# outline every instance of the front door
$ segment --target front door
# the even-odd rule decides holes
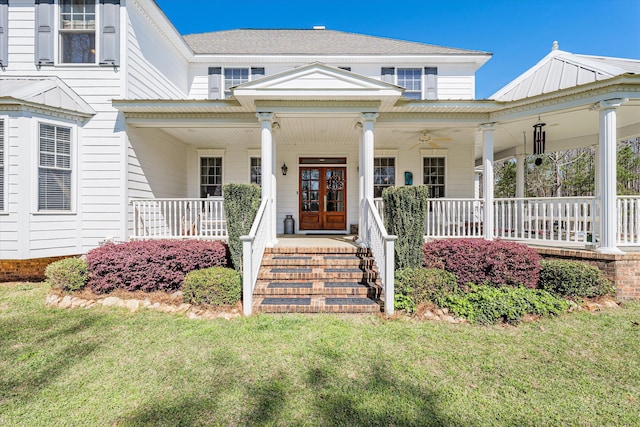
[[[346,230],[346,167],[300,167],[299,193],[300,197],[300,230]]]

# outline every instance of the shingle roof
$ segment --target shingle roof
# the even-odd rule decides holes
[[[428,44],[329,30],[257,29],[238,29],[234,30],[185,35],[184,39],[196,54],[244,54],[267,55],[442,55],[491,55],[486,52],[437,46]]]
[[[627,73],[640,73],[640,60],[580,55],[554,49],[538,63],[490,97],[499,101],[512,101],[572,87],[593,82],[607,79]]]

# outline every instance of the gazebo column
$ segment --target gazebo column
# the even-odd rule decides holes
[[[599,129],[599,159],[600,165],[598,169],[599,173],[600,209],[600,244],[596,251],[601,253],[616,254],[624,253],[617,246],[617,167],[616,110],[625,100],[619,99],[612,99],[600,102]]]
[[[270,204],[268,207],[270,216],[274,217],[275,205],[275,198],[273,184],[275,179],[274,168],[275,162],[273,138],[273,131],[274,113],[258,113],[256,114],[261,124],[261,171],[262,175],[261,192],[261,196],[263,200],[268,200]],[[269,224],[269,228],[267,236],[267,246],[272,247],[275,243],[276,239],[275,218],[272,218]]]
[[[363,227],[367,228],[369,219],[367,207],[365,201],[367,199],[372,199],[374,195],[374,123],[379,114],[376,113],[361,113],[361,120],[363,128],[362,141],[360,149],[361,157],[362,162],[360,166],[362,175],[362,185],[363,189],[362,194],[363,198],[360,211],[360,215],[363,222]],[[369,238],[361,230],[360,237],[369,245]]]
[[[525,169],[526,155],[522,154],[518,154],[516,157],[516,193],[515,195],[518,200],[516,202],[514,208],[515,209],[514,214],[516,218],[516,229],[518,233],[518,236],[523,237],[524,223],[523,219],[524,213],[524,201],[522,200],[525,196]]]
[[[484,238],[487,240],[493,240],[494,236],[494,154],[493,133],[495,129],[495,123],[486,123],[481,125],[483,146],[483,181],[484,203],[484,211],[483,226]]]

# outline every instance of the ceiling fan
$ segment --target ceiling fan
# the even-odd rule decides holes
[[[418,138],[418,143],[414,144],[411,148],[412,150],[421,145],[424,144],[432,148],[442,148],[437,142],[447,142],[453,140],[449,137],[440,137],[436,136],[434,132],[427,130],[423,130],[421,134]]]

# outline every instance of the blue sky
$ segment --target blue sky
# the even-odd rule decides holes
[[[155,0],[180,32],[184,34],[242,28],[311,28],[315,25],[325,25],[327,29],[352,32],[466,49],[480,50],[493,53],[493,57],[476,75],[476,98],[486,98],[533,65],[549,52],[554,40],[559,41],[560,49],[575,53],[640,59],[640,0],[427,0],[381,1],[311,0],[225,1],[203,0]]]

